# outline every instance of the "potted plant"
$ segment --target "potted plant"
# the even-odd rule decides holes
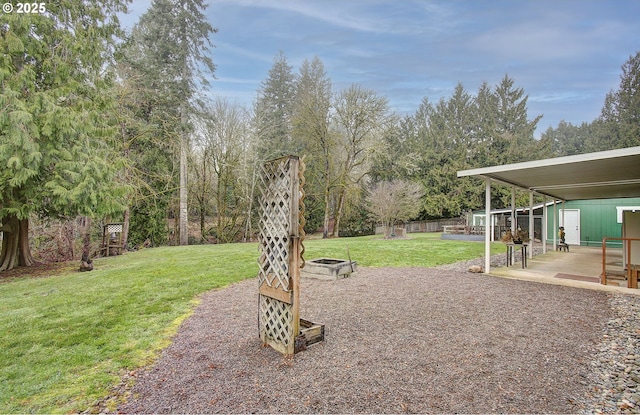
[[[529,241],[528,232],[524,231],[519,227],[518,227],[515,233],[516,234],[512,234],[511,230],[507,230],[503,236],[502,236],[501,240],[506,243],[522,244]]]

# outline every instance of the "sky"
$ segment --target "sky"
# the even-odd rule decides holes
[[[475,1],[435,0],[209,0],[206,12],[209,23],[219,31],[211,36],[213,62],[217,66],[209,93],[250,108],[281,50],[296,74],[303,61],[319,57],[336,93],[356,83],[388,98],[390,109],[401,115],[413,115],[425,97],[433,104],[450,97],[458,83],[474,96],[484,82],[495,88],[507,74],[527,96],[528,117],[530,121],[540,114],[536,138],[549,127],[556,128],[562,119],[575,125],[592,121],[599,116],[607,93],[619,87],[622,65],[640,50],[640,0],[479,0]],[[130,7],[131,13],[121,20],[130,27],[148,7],[151,0],[137,0]]]

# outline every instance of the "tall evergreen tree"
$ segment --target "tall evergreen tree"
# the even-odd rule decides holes
[[[332,191],[335,185],[334,162],[336,141],[330,130],[331,90],[331,81],[325,72],[323,62],[316,56],[312,61],[305,60],[296,79],[295,98],[292,110],[292,135],[302,155],[306,155],[306,162],[307,169],[305,174],[307,186],[305,202],[309,225],[317,225],[318,220],[314,218],[323,212],[323,237],[327,237],[331,212]]]
[[[618,90],[609,92],[606,97],[603,108],[599,117],[594,123],[595,132],[587,147],[591,151],[606,150],[640,145],[640,51],[625,62],[623,66]]]
[[[527,161],[542,157],[544,153],[534,137],[534,133],[538,122],[543,116],[539,115],[529,122],[527,105],[528,97],[525,93],[523,88],[516,88],[513,79],[506,75],[491,92],[485,83],[479,90],[477,100],[478,125],[475,157],[469,167],[482,167]],[[511,195],[511,189],[504,186],[496,186],[492,192],[493,206],[501,207],[510,205]],[[467,189],[459,193],[469,200],[473,200],[477,208],[482,196],[482,191],[469,180],[460,180],[460,186]]]
[[[120,57],[117,68],[120,81],[115,89],[119,110],[116,114],[116,121],[118,125],[118,137],[122,144],[122,153],[127,161],[121,173],[122,180],[130,185],[132,190],[129,195],[124,216],[123,243],[134,246],[148,241],[154,246],[165,244],[168,238],[167,213],[170,209],[171,195],[175,193],[175,174],[177,162],[173,156],[175,147],[164,138],[162,125],[155,121],[156,115],[157,98],[154,91],[148,88],[141,80],[142,76],[128,59],[131,45],[128,45],[125,56]]]
[[[179,161],[179,238],[181,246],[188,243],[187,211],[187,156],[190,144],[189,136],[193,129],[192,120],[201,106],[203,97],[199,92],[209,84],[208,79],[213,76],[215,66],[209,56],[211,45],[210,36],[218,31],[207,22],[205,13],[207,5],[201,0],[154,0],[148,10],[133,29],[132,40],[127,52],[128,59],[139,75],[136,80],[143,84],[143,89],[151,93],[149,113],[150,120],[160,126],[164,138],[175,145]]]
[[[274,59],[274,63],[268,74],[268,78],[264,80],[259,91],[255,109],[255,119],[258,138],[258,147],[263,159],[268,160],[288,154],[296,154],[299,150],[291,138],[292,116],[295,93],[295,78],[282,50]]]
[[[505,154],[507,149],[507,141],[502,138],[497,129],[498,105],[497,97],[493,92],[488,83],[484,82],[479,89],[476,98],[476,124],[473,157],[473,162],[474,167],[485,167],[500,164],[501,155]]]
[[[514,88],[514,80],[505,75],[498,86],[496,87],[494,92],[497,102],[496,125],[496,132],[498,139],[506,141],[506,150],[503,154],[510,163],[528,161],[536,158],[534,132],[542,115],[538,115],[531,121],[528,120],[527,104],[528,97],[524,92],[524,88]]]
[[[386,129],[381,139],[382,150],[372,155],[372,165],[370,175],[370,179],[373,184],[385,181],[391,181],[398,179],[412,178],[417,176],[418,162],[421,152],[417,139],[417,124],[413,116],[405,116],[395,124]]]
[[[485,83],[480,87],[477,96],[470,95],[459,83],[450,98],[442,100],[434,107],[425,100],[412,118],[415,141],[413,148],[419,149],[414,157],[417,174],[415,178],[422,181],[425,187],[424,217],[455,217],[466,211],[481,206],[482,192],[471,179],[458,179],[455,174],[459,170],[529,160],[536,156],[537,143],[533,136],[539,117],[530,122],[527,118],[527,98],[521,88],[515,88],[513,80],[505,76],[499,85],[492,89]],[[493,192],[496,207],[510,196],[510,189],[499,189]]]
[[[582,123],[579,127],[562,120],[555,129],[550,126],[542,135],[540,141],[541,152],[540,157],[546,158],[582,154],[587,152],[586,147],[592,135],[592,130],[591,125],[587,123]]]
[[[427,217],[452,217],[458,215],[467,208],[470,201],[460,187],[466,184],[457,179],[456,175],[457,171],[468,167],[475,146],[473,141],[476,134],[476,127],[475,116],[476,112],[474,98],[464,89],[463,85],[458,83],[450,100],[441,99],[431,112],[424,108],[422,118],[429,117],[421,121],[424,125],[422,139],[426,142],[421,169],[424,173],[422,179],[426,192],[424,204],[424,209]]]
[[[113,147],[113,130],[107,115],[114,111],[112,96],[107,92],[112,78],[105,69],[112,56],[115,39],[120,30],[117,14],[126,11],[126,1],[71,0],[63,3],[47,2],[45,13],[35,14],[8,13],[0,15],[0,84],[0,166],[0,214],[3,236],[0,271],[34,263],[28,244],[29,216],[34,213],[49,217],[82,215],[95,216],[117,212],[122,207],[119,202],[124,192],[115,179],[119,158]]]

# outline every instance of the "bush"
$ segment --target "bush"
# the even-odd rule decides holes
[[[368,213],[365,209],[354,209],[349,216],[343,218],[339,231],[339,236],[343,237],[364,236],[375,234],[375,223],[370,220]]]

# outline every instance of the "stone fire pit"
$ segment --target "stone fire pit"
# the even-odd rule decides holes
[[[320,258],[319,259],[307,260],[301,271],[301,276],[304,277],[326,280],[335,280],[348,277],[357,271],[357,265],[356,261],[351,261],[342,259]]]

